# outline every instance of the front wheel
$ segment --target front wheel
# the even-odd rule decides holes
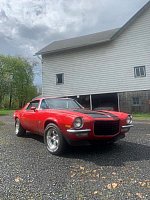
[[[18,118],[17,118],[15,122],[15,132],[18,137],[24,136],[26,133],[26,131],[22,126]]]
[[[66,145],[67,145],[65,140],[62,135],[59,128],[55,124],[51,123],[49,124],[48,124],[45,130],[45,142],[47,146],[48,151],[52,154],[55,155],[61,155],[64,151],[66,149]]]

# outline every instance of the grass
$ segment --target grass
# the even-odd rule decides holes
[[[5,116],[12,115],[14,111],[15,110],[8,110],[0,109],[0,116]],[[0,127],[5,124],[4,122],[0,121]]]
[[[12,115],[14,111],[12,110],[8,110],[0,109],[0,116],[3,116]]]
[[[133,119],[136,120],[150,120],[150,113],[134,113],[133,115]]]

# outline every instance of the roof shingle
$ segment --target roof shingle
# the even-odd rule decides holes
[[[119,29],[117,28],[115,29],[102,32],[94,33],[95,34],[86,35],[74,38],[67,39],[63,40],[55,41],[51,43],[47,46],[42,49],[38,52],[36,54],[38,55],[47,53],[51,53],[66,50],[76,48],[87,46],[91,45],[105,42],[110,41],[112,37]]]

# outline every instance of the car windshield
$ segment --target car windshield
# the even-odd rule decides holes
[[[49,99],[45,99],[45,103],[46,102],[48,108],[57,109],[82,109],[83,107],[76,101],[72,99],[55,99],[47,98]]]

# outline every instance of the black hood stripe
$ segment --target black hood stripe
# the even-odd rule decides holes
[[[102,112],[104,111],[99,112],[88,110],[80,109],[78,110],[74,110],[72,111],[77,112],[85,114],[90,116],[94,118],[111,118],[118,119],[118,117],[108,112]]]

